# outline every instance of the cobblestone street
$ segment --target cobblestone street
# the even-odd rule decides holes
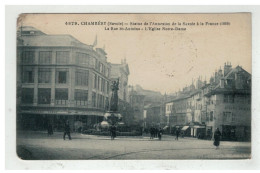
[[[251,149],[250,142],[237,142],[221,141],[220,147],[217,151],[213,145],[213,141],[205,140],[199,140],[195,138],[180,138],[178,141],[174,140],[174,136],[170,136],[164,135],[161,142],[157,139],[150,140],[148,136],[136,137],[118,137],[114,140],[110,140],[110,137],[106,136],[101,136],[85,135],[76,133],[72,133],[72,140],[62,140],[62,132],[57,132],[52,136],[48,137],[46,133],[42,132],[18,132],[17,145],[17,152],[20,158],[24,159],[35,160],[98,160],[129,160],[136,159],[145,160],[168,159],[174,159],[178,160],[189,159],[246,159],[250,158]]]

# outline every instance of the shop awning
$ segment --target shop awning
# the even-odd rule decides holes
[[[166,126],[162,129],[165,130],[170,126]]]
[[[186,130],[190,127],[188,126],[184,126],[181,130],[185,131]]]
[[[193,128],[205,128],[205,126],[193,126]]]

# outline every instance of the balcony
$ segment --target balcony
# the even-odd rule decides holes
[[[68,100],[55,100],[55,105],[68,105]]]
[[[75,103],[76,106],[87,106],[88,105],[88,101],[82,101],[76,100]]]

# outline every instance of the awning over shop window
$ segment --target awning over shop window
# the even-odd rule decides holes
[[[170,126],[166,126],[162,129],[165,130]]]
[[[185,131],[186,130],[190,127],[188,126],[184,126],[181,130]]]
[[[193,128],[205,128],[205,126],[193,126]]]

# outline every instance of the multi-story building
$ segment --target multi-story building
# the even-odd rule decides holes
[[[188,119],[186,115],[187,115],[187,111],[190,105],[188,104],[190,103],[189,98],[190,97],[187,91],[186,89],[183,93],[179,93],[173,100],[167,102],[166,104],[165,111],[167,118],[167,126],[170,128],[168,129],[170,133],[175,133],[176,128],[179,128],[184,126],[188,123]]]
[[[129,93],[129,96],[130,104],[133,110],[133,123],[136,125],[142,126],[143,122],[144,110],[144,102],[145,96],[136,92],[137,91],[133,90],[133,86]]]
[[[220,69],[214,73],[214,74],[210,79],[210,83],[202,82],[195,88],[191,88],[187,91],[187,87],[172,100],[166,103],[165,111],[168,118],[168,124],[171,126],[182,126],[184,130],[190,129],[190,136],[199,136],[198,129],[202,128],[207,136],[212,136],[216,128],[219,128],[222,133],[222,138],[229,140],[235,139],[242,140],[250,140],[251,128],[251,75],[240,66],[233,68],[230,63],[225,63],[224,68],[224,72]]]
[[[56,129],[60,129],[65,119],[71,120],[71,126],[75,129],[74,124],[85,124],[86,128],[103,120],[103,115],[108,102],[110,87],[110,76],[111,66],[107,61],[106,52],[99,47],[94,50],[93,46],[87,45],[82,43],[70,35],[48,35],[32,27],[24,27],[18,30],[17,51],[17,85],[18,93],[17,104],[18,108],[17,117],[18,127],[25,129],[30,128],[44,129],[47,123],[52,123]]]
[[[161,104],[152,104],[145,106],[144,111],[145,112],[144,115],[145,115],[144,118],[144,122],[145,126],[143,127],[147,128],[152,126],[161,127],[162,127],[161,120]]]
[[[212,76],[210,85],[206,88],[204,88],[204,96],[207,100],[206,121],[207,127],[213,131],[214,129],[219,128],[222,133],[222,138],[227,139],[250,140],[251,128],[251,75],[240,66],[233,68],[230,63],[226,63],[224,67],[224,75],[222,71],[216,72],[214,78]]]

